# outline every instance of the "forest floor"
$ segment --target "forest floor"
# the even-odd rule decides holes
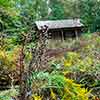
[[[79,36],[79,40],[73,39],[69,39],[62,43],[60,41],[59,43],[57,42],[53,43],[53,45],[49,45],[49,48],[47,53],[50,57],[50,61],[49,64],[51,67],[49,71],[50,72],[45,72],[33,73],[32,76],[33,78],[34,76],[34,80],[32,84],[32,89],[34,94],[32,94],[32,96],[30,100],[58,100],[59,97],[59,100],[100,100],[100,34],[98,33],[94,33],[96,34],[86,34],[80,37]],[[17,94],[18,96],[18,90],[17,90],[13,88],[12,89],[6,90],[0,92],[0,100],[11,100],[11,97],[16,97]]]

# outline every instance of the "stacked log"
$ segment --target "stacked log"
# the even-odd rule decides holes
[[[0,74],[0,90],[10,89],[8,88],[10,88],[11,80],[7,74]]]

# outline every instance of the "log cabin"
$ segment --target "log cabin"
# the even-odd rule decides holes
[[[84,27],[85,26],[81,23],[80,19],[70,19],[64,20],[66,19],[62,20],[55,20],[41,21],[35,21],[35,31],[36,31],[40,32],[44,26],[48,27],[48,32],[50,40],[51,39],[55,39],[53,40],[58,39],[64,40],[68,37],[75,37],[80,36],[81,33],[83,33]]]

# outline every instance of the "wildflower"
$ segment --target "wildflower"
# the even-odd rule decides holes
[[[42,100],[42,97],[41,96],[33,95],[34,100]]]
[[[50,89],[51,93],[51,96],[53,100],[56,100],[56,96],[52,89]]]
[[[65,60],[64,63],[65,68],[66,67],[70,67],[72,65],[72,61],[68,60]]]

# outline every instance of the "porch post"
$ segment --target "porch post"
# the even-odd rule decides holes
[[[61,39],[64,43],[64,34],[62,30],[61,31]]]
[[[78,36],[78,32],[76,27],[75,30],[75,34],[76,40],[79,40]]]

